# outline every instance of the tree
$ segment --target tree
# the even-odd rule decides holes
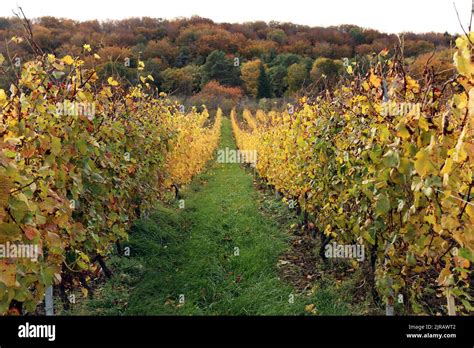
[[[278,49],[278,44],[272,41],[260,40],[248,40],[245,46],[241,49],[241,53],[245,58],[251,59],[255,57],[261,57],[269,54],[274,50]]]
[[[338,60],[334,60],[327,58],[320,58],[316,59],[311,70],[310,75],[313,82],[319,82],[323,77],[327,81],[331,83],[335,81],[340,73],[341,73],[344,67],[342,62]]]
[[[261,62],[260,64],[259,70],[258,85],[257,98],[261,99],[262,98],[271,98],[272,95],[271,86],[269,79],[264,66]]]
[[[283,96],[286,91],[288,87],[287,74],[287,68],[282,65],[277,65],[270,68],[268,74],[271,82],[271,86],[272,92],[278,98]]]
[[[305,64],[303,63],[296,63],[291,65],[288,69],[287,81],[288,83],[288,90],[291,92],[295,92],[302,88],[303,85],[308,76],[308,72]]]
[[[441,49],[434,53],[427,53],[419,56],[414,59],[413,63],[408,66],[408,72],[414,77],[418,79],[422,79],[426,67],[433,68],[434,72],[437,73],[435,77],[436,81],[445,81],[449,79],[453,72],[455,68],[453,62],[451,50],[447,49]]]
[[[108,61],[116,61],[122,64],[124,64],[124,60],[127,58],[132,60],[133,56],[131,50],[127,48],[118,47],[114,46],[107,46],[109,47],[104,47],[100,49],[97,53],[101,57],[101,61],[107,62]]]
[[[235,67],[232,59],[226,57],[225,53],[222,51],[215,50],[206,58],[206,62],[202,67],[202,85],[203,85],[212,80],[217,80],[220,84],[230,86],[239,86],[241,82],[239,74],[240,73],[238,67]]]
[[[287,36],[284,30],[280,29],[275,29],[271,31],[270,31],[267,36],[267,39],[278,43],[279,44],[285,44],[287,40]]]
[[[312,49],[312,54],[310,55],[314,58],[323,57],[328,57],[332,55],[332,45],[327,42],[317,42]]]
[[[250,61],[243,64],[241,70],[241,78],[244,83],[244,85],[246,92],[254,97],[256,97],[258,93],[259,81],[260,69],[261,63],[260,59],[255,59],[257,60]]]
[[[220,107],[225,113],[229,113],[235,106],[243,96],[243,90],[239,87],[232,87],[224,86],[220,84],[216,81],[210,81],[204,86],[201,91],[190,98],[191,105],[200,105],[205,104],[208,110],[215,110]]]
[[[404,52],[405,56],[409,57],[411,56],[415,56],[433,51],[435,47],[433,43],[423,40],[405,40]]]
[[[282,97],[288,88],[288,74],[287,72],[289,67],[294,64],[298,64],[303,62],[303,57],[297,54],[291,53],[284,53],[276,56],[270,64],[269,63],[270,68],[268,71],[268,76],[270,80],[271,84],[271,94],[277,97]]]
[[[190,95],[198,89],[201,76],[199,67],[195,65],[189,65],[182,68],[169,68],[163,71],[161,75],[162,81],[162,89],[167,92],[175,92],[181,95]]]
[[[205,85],[200,93],[203,95],[207,95],[211,97],[219,96],[223,96],[227,98],[231,99],[235,102],[242,98],[243,94],[241,89],[237,87],[228,87],[220,85],[217,81],[211,81]]]
[[[311,42],[307,40],[303,40],[299,39],[295,41],[290,43],[290,44],[285,46],[284,49],[289,52],[300,55],[310,55],[312,52]]]
[[[287,68],[293,64],[301,62],[303,57],[297,54],[291,53],[282,53],[284,54],[279,54],[273,61],[270,65],[271,67],[280,65],[286,68]]]
[[[158,57],[169,64],[169,65],[173,65],[174,62],[179,53],[178,47],[173,44],[169,39],[164,39],[157,41],[149,41],[144,51],[144,57],[145,59]]]
[[[349,32],[350,35],[352,39],[356,45],[365,44],[366,42],[366,40],[363,32],[361,28],[357,27],[353,27]]]
[[[175,60],[176,67],[182,67],[188,64],[191,60],[191,56],[189,48],[186,46],[185,46],[181,48],[179,53],[177,57],[176,58],[176,62]]]

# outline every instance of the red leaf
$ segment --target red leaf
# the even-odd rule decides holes
[[[37,228],[29,227],[29,226],[25,228],[25,233],[26,237],[30,240],[33,240],[36,236],[38,232],[36,229]]]

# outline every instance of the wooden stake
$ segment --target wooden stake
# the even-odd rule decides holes
[[[450,294],[448,292],[447,296],[447,300],[448,314],[450,316],[456,316],[455,302],[454,297]]]
[[[53,288],[54,287],[50,286],[46,289],[45,296],[45,308],[46,316],[52,316],[54,315],[54,311],[53,292]]]

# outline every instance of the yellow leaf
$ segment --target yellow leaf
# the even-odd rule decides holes
[[[66,56],[62,58],[62,60],[65,64],[70,65],[72,65],[74,63],[74,59],[69,55],[66,55]]]
[[[472,225],[473,223],[474,225],[474,206],[473,206],[469,204],[466,207],[466,212],[469,217],[470,217]]]
[[[398,167],[398,171],[403,174],[408,175],[410,174],[410,169],[411,169],[410,165],[411,163],[409,159],[405,157],[401,157],[400,159],[400,163]]]
[[[370,89],[369,83],[368,85],[367,81],[365,81],[362,83],[362,86],[366,92],[367,91]]]
[[[5,91],[2,89],[0,89],[0,105],[4,105],[6,103],[7,99],[7,97]]]
[[[107,81],[108,81],[108,83],[112,86],[118,86],[119,83],[112,77],[109,77]]]
[[[87,298],[88,297],[88,293],[89,293],[87,289],[85,288],[81,288],[81,291],[84,298]]]
[[[11,41],[12,41],[18,44],[23,42],[24,41],[22,37],[13,36],[11,39]]]
[[[425,221],[431,224],[432,225],[436,225],[436,217],[433,215],[428,215],[424,217],[424,221]]]
[[[94,58],[100,60],[101,58],[98,54],[94,53]]]
[[[61,139],[57,137],[53,136],[51,138],[51,151],[54,155],[58,156],[61,152],[62,147],[61,143]]]
[[[352,74],[353,73],[353,69],[352,66],[349,65],[347,68],[347,70],[348,74]]]
[[[429,131],[429,124],[425,117],[421,116],[419,120],[419,127],[424,130],[427,131]]]
[[[390,140],[390,132],[388,128],[389,127],[382,125],[379,130],[380,132],[380,138],[382,142],[386,142]]]
[[[409,132],[405,125],[406,124],[400,123],[397,127],[397,136],[401,137],[403,139],[407,139],[410,137],[410,133]]]
[[[3,55],[1,53],[0,56],[0,65],[2,65],[4,61],[5,60]]]
[[[420,92],[419,91],[419,84],[413,79],[409,76],[407,76],[406,79],[407,84],[407,88],[411,90],[416,93]]]
[[[315,304],[310,304],[306,306],[305,307],[305,311],[311,313],[315,313]]]
[[[431,174],[435,172],[435,169],[430,159],[428,152],[424,149],[421,149],[416,155],[416,159],[414,164],[415,168],[415,169],[421,177]]]
[[[88,44],[84,44],[83,46],[84,50],[88,51],[89,53],[91,50],[91,46]]]
[[[441,172],[442,175],[446,174],[450,174],[452,169],[453,163],[453,161],[451,157],[450,157],[446,159],[445,163]]]
[[[467,154],[465,150],[464,149],[464,140],[466,133],[467,127],[464,127],[464,128],[460,135],[455,148],[454,150],[453,157],[454,162],[459,163],[460,163],[464,162],[467,158]]]
[[[457,229],[460,225],[459,221],[455,218],[451,216],[443,216],[441,220],[441,224],[442,228],[448,231],[452,231],[451,232]]]
[[[377,76],[375,74],[371,73],[370,77],[370,81],[374,87],[379,88],[381,86],[381,82],[382,80]]]

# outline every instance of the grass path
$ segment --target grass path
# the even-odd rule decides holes
[[[135,290],[130,301],[130,310],[137,314],[141,313],[154,314],[218,314],[222,315],[259,314],[289,314],[297,311],[294,304],[289,304],[289,296],[293,290],[278,279],[276,267],[278,256],[286,249],[285,236],[275,223],[261,215],[258,209],[258,198],[253,183],[253,177],[237,164],[224,164],[214,163],[204,175],[198,177],[184,194],[185,209],[182,213],[185,226],[182,234],[189,234],[182,244],[176,244],[176,267],[169,272],[159,266],[160,257],[156,258],[157,264],[156,272],[151,271]],[[235,148],[229,119],[224,119],[221,142],[221,148]],[[175,300],[175,305],[164,305],[167,299]],[[179,297],[184,294],[184,305],[179,306]]]
[[[277,265],[279,256],[289,248],[289,234],[270,216],[261,212],[261,193],[255,189],[253,176],[238,164],[221,164],[214,162],[205,172],[194,179],[192,184],[182,193],[186,208],[181,210],[161,207],[148,219],[139,221],[131,232],[131,259],[118,261],[119,272],[106,286],[96,300],[87,304],[88,311],[96,314],[157,315],[287,315],[304,314],[306,305],[314,303],[320,314],[350,314],[346,305],[340,301],[341,295],[329,287],[321,290],[314,295],[296,295],[294,288],[279,279]],[[229,119],[224,118],[220,148],[235,148]],[[294,293],[294,302],[289,300]]]

